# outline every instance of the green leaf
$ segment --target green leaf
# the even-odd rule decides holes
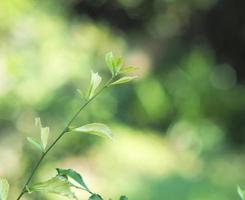
[[[111,72],[113,77],[117,75],[120,71],[123,63],[123,59],[122,57],[116,58],[115,59],[112,52],[110,52],[106,54],[105,59],[107,66]]]
[[[9,191],[9,184],[7,180],[3,178],[0,178],[0,200],[7,200],[8,195]]]
[[[56,169],[59,175],[63,176],[67,176],[71,178],[79,184],[85,189],[89,191],[90,191],[89,189],[85,183],[81,175],[72,169],[64,169],[58,168]]]
[[[127,76],[123,77],[110,84],[110,85],[123,84],[131,81],[137,78],[137,76]]]
[[[121,200],[127,200],[129,199],[125,196],[121,196],[120,199]]]
[[[43,149],[44,151],[46,148],[48,143],[49,135],[50,132],[49,127],[44,127],[46,128],[41,128],[41,141]]]
[[[79,95],[83,100],[85,96],[86,96],[83,91],[82,91],[79,89],[77,89],[77,91]]]
[[[98,73],[93,73],[95,72],[91,71],[91,80],[89,89],[88,94],[88,99],[91,99],[93,97],[96,90],[100,84],[102,79],[99,75]]]
[[[120,74],[124,74],[131,73],[137,70],[138,68],[134,66],[127,66],[123,67],[120,71]]]
[[[114,57],[112,52],[110,52],[105,55],[105,59],[107,66],[111,72],[113,76],[115,75],[114,72]]]
[[[44,152],[44,150],[41,144],[40,145],[40,141],[39,143],[36,139],[29,137],[27,137],[28,142],[31,144],[36,148],[42,152]]]
[[[66,178],[58,175],[58,176],[55,177],[47,181],[35,184],[32,186],[28,188],[28,193],[37,192],[53,193],[56,194],[60,195],[65,196],[71,199],[77,199],[77,198],[73,192],[71,190],[71,186],[72,186]]]
[[[92,194],[94,195],[90,196],[88,200],[103,200],[103,199],[100,195],[96,194]]]
[[[239,185],[237,187],[237,191],[242,200],[244,200],[245,194],[245,192],[241,189]]]
[[[115,75],[117,75],[120,71],[123,63],[123,59],[124,58],[121,57],[117,58],[114,62],[114,67]]]
[[[39,118],[35,118],[35,125],[39,127],[41,131],[42,126],[41,119]]]
[[[49,137],[49,131],[50,133],[49,127],[42,127],[41,119],[39,118],[35,118],[35,125],[39,127],[40,131],[40,134],[41,142],[38,142],[34,140],[35,141],[30,141],[33,145],[34,143],[36,147],[40,145],[41,143],[42,151],[44,152],[47,146]],[[32,138],[31,140],[33,140]],[[29,139],[28,140],[29,142]]]
[[[107,137],[111,139],[112,139],[113,135],[112,137],[112,132],[109,127],[104,124],[100,123],[93,123],[89,124],[82,126],[78,128],[73,129],[74,131],[86,133],[93,134],[98,136]]]

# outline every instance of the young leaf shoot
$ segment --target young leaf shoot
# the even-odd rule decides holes
[[[7,180],[3,178],[0,178],[0,200],[7,200],[9,191],[9,184]]]

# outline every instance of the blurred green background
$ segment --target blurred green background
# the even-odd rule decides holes
[[[82,102],[76,91],[77,88],[84,90],[88,87],[91,69],[100,73],[105,81],[110,76],[104,62],[104,54],[111,50],[118,56],[123,55],[127,64],[138,66],[139,79],[131,84],[116,87],[106,91],[79,116],[74,125],[80,125],[91,122],[100,122],[108,124],[113,130],[116,141],[112,142],[95,137],[76,134],[67,135],[50,154],[41,167],[35,181],[42,181],[54,176],[56,167],[73,168],[82,174],[91,189],[104,195],[105,199],[111,198],[117,199],[120,194],[125,194],[132,200],[234,200],[239,198],[236,192],[237,184],[245,185],[245,174],[244,170],[245,160],[244,150],[245,136],[245,89],[244,85],[245,75],[244,65],[245,31],[244,0],[238,0],[64,0],[1,0],[0,5],[0,176],[8,178],[11,183],[10,199],[15,199],[17,194],[39,155],[26,141],[27,136],[37,137],[38,133],[34,125],[34,118],[40,116],[45,126],[50,126],[52,140],[56,137]],[[47,199],[58,200],[65,199],[55,195],[33,194],[22,199]],[[88,195],[76,190],[79,199],[85,199]]]

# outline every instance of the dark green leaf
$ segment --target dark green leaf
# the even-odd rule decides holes
[[[90,196],[88,200],[103,200],[103,199],[100,195],[96,194],[92,194],[94,195]]]
[[[85,183],[81,175],[72,169],[65,169],[57,168],[57,170],[58,174],[62,176],[66,176],[69,177],[75,181],[85,189],[89,191],[90,191],[86,184]]]
[[[129,199],[125,196],[121,196],[120,199],[121,200],[127,200]]]

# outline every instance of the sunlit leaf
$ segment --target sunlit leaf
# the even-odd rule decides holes
[[[44,150],[41,144],[40,145],[40,141],[39,143],[36,139],[29,137],[27,137],[28,142],[31,144],[36,148],[41,151],[44,152]]]
[[[99,75],[98,73],[94,73],[92,70],[91,75],[91,80],[89,89],[88,94],[88,99],[91,99],[93,97],[96,90],[100,84],[102,79]]]
[[[127,66],[123,67],[120,71],[120,74],[125,74],[135,72],[138,68],[134,66]]]
[[[49,127],[42,127],[41,119],[39,118],[35,118],[35,125],[39,127],[40,131],[41,144],[42,150],[43,152],[46,148],[48,143],[49,135]],[[31,138],[30,138],[27,140],[39,148],[38,145],[39,147],[40,143]],[[31,140],[33,141],[30,141]]]
[[[29,187],[28,184],[25,188],[27,193],[32,193],[32,192]]]
[[[49,137],[49,131],[50,133],[49,127],[44,127],[46,128],[41,128],[41,141],[43,149],[45,150],[47,146]]]
[[[40,183],[35,184],[27,189],[29,193],[36,192],[52,193],[60,195],[65,196],[72,199],[77,199],[77,198],[73,192],[71,190],[71,186],[72,186],[66,178],[58,175],[58,176],[55,177],[47,181]]]
[[[106,54],[105,59],[107,66],[110,70],[112,74],[112,76],[116,76],[120,71],[123,63],[123,59],[122,57],[116,58],[115,59],[112,52],[110,52]]]
[[[123,84],[131,81],[137,78],[137,76],[125,76],[127,77],[123,77],[110,84],[110,85]]]
[[[77,89],[77,91],[80,97],[83,99],[85,96],[84,92],[79,89]]]
[[[103,200],[103,199],[100,195],[96,194],[92,194],[94,195],[90,196],[88,200]]]
[[[9,184],[7,180],[3,178],[0,178],[0,200],[7,200],[8,195],[9,191]]]
[[[112,139],[112,132],[109,127],[104,124],[100,123],[93,123],[89,124],[82,126],[78,128],[73,129],[74,131],[86,133],[92,134],[104,137],[108,137],[108,138]]]
[[[63,176],[67,176],[71,178],[84,188],[89,191],[90,191],[86,184],[85,183],[81,175],[72,169],[65,169],[57,168],[57,171],[59,175]]]
[[[41,131],[42,126],[41,119],[39,118],[35,118],[35,125],[39,127]]]
[[[117,58],[114,62],[114,70],[116,75],[120,72],[123,62],[123,58],[121,57]]]
[[[121,196],[120,199],[121,200],[127,200],[129,199],[125,196]]]
[[[112,75],[114,75],[114,59],[113,54],[114,53],[110,52],[106,54],[105,57],[106,64],[110,71],[111,71]]]
[[[237,191],[242,200],[244,200],[245,196],[245,192],[241,189],[239,185],[237,187]]]

